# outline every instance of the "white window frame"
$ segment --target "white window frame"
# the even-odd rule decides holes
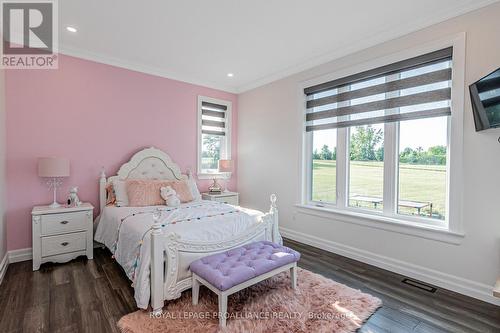
[[[456,244],[460,243],[464,235],[462,217],[463,177],[463,127],[465,76],[465,32],[448,37],[364,63],[310,80],[302,82],[298,86],[302,142],[301,153],[302,158],[301,169],[301,182],[298,207],[300,212],[304,213],[367,226]],[[349,165],[348,150],[349,128],[337,128],[337,153],[336,204],[312,201],[311,197],[312,185],[312,132],[305,132],[306,98],[304,88],[351,75],[442,49],[453,46],[452,69],[452,115],[448,120],[447,196],[446,203],[447,215],[445,221],[428,218],[398,214],[396,204],[398,197],[398,146],[396,138],[399,132],[399,123],[385,123],[384,128],[384,208],[382,212],[372,210],[349,207],[348,202],[349,185],[348,181]]]
[[[200,95],[198,98],[198,102],[197,106],[198,110],[197,117],[197,175],[199,179],[210,179],[216,177],[221,177],[225,175],[225,173],[215,172],[212,173],[202,172],[201,164],[202,158],[202,102],[217,103],[215,104],[225,105],[227,108],[226,112],[225,131],[225,144],[222,148],[221,155],[221,159],[231,159],[231,142],[232,134],[231,136],[232,122],[232,102],[228,101]]]

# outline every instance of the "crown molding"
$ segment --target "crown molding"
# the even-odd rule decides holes
[[[60,43],[59,46],[59,53],[65,55],[86,60],[121,68],[146,74],[169,79],[205,87],[231,93],[237,93],[238,91],[236,87],[222,85],[192,77],[172,71],[167,70],[152,66],[149,66],[144,64],[132,62],[125,60],[84,50],[77,48],[67,46]]]
[[[431,26],[498,2],[500,0],[483,0],[481,1],[476,1],[467,6],[463,6],[454,10],[449,10],[438,12],[431,16],[414,22],[408,22],[396,29],[393,27],[384,31],[376,33],[369,37],[342,47],[337,47],[332,51],[322,55],[316,56],[283,70],[241,86],[237,88],[237,93],[242,93],[301,72],[312,68],[341,58],[369,48],[404,36]]]
[[[172,70],[168,70],[140,63],[128,61],[124,59],[109,56],[88,51],[65,45],[59,43],[59,53],[70,56],[130,70],[156,76],[170,79],[236,94],[245,92],[267,84],[349,55],[388,41],[404,36],[408,34],[428,27],[489,5],[497,2],[500,0],[480,0],[453,10],[445,10],[438,12],[431,16],[401,25],[396,29],[393,27],[384,31],[375,33],[370,37],[349,44],[341,47],[336,47],[330,52],[312,57],[294,65],[243,85],[237,86],[223,85],[180,73]]]

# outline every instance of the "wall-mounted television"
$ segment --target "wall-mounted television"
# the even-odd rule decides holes
[[[500,127],[500,68],[469,86],[473,110],[474,119],[476,131],[484,130],[490,128]]]

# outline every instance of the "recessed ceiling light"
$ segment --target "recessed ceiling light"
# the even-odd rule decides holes
[[[232,73],[228,73],[227,75],[228,77],[232,77],[235,75]]]
[[[71,26],[68,26],[67,25],[66,30],[70,32],[75,33],[77,32],[77,29],[76,28]]]

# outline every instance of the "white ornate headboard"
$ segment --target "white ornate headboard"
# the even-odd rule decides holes
[[[192,175],[188,170],[188,175],[181,174],[179,166],[173,162],[171,158],[164,152],[156,148],[152,147],[141,150],[133,155],[129,162],[122,165],[118,171],[117,175],[107,178],[104,170],[102,170],[99,181],[99,190],[100,210],[102,212],[106,204],[106,187],[108,183],[112,183],[116,179],[124,180],[129,179],[151,179],[174,180],[186,180]]]

